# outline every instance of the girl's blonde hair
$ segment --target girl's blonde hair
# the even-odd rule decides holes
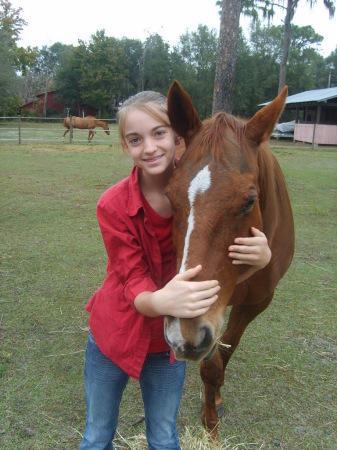
[[[142,91],[127,99],[123,104],[118,112],[116,117],[117,121],[119,136],[122,142],[125,138],[125,124],[126,118],[128,111],[135,108],[143,111],[147,113],[167,126],[170,126],[170,124],[167,112],[167,101],[165,96],[157,92],[151,91]]]

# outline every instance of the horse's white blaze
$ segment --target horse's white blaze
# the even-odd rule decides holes
[[[196,196],[204,193],[210,188],[211,184],[211,174],[208,165],[201,169],[197,174],[192,180],[188,190],[188,196],[190,207],[190,212],[187,223],[188,225],[186,234],[185,239],[183,255],[182,264],[181,262],[180,274],[186,270],[186,263],[188,254],[190,238],[192,232],[194,228],[195,221],[194,214],[194,203]]]

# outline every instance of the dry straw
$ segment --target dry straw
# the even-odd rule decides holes
[[[181,450],[238,450],[251,449],[253,445],[255,449],[256,444],[233,444],[230,441],[234,438],[226,438],[225,442],[217,443],[210,439],[209,435],[202,427],[189,428],[185,428],[185,432],[180,438]],[[125,438],[118,434],[119,437],[114,441],[114,448],[121,450],[147,450],[147,443],[145,435],[141,434],[130,438]]]

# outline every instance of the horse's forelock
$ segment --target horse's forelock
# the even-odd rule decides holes
[[[211,118],[205,120],[198,135],[195,138],[192,144],[193,149],[191,149],[195,160],[198,161],[208,154],[213,159],[218,161],[222,159],[223,153],[226,149],[226,153],[231,151],[237,153],[241,151],[244,132],[244,123],[235,117],[223,112],[219,112]]]

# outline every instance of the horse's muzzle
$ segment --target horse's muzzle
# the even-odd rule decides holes
[[[194,334],[193,342],[190,342],[184,338],[181,330],[179,318],[174,318],[170,324],[165,318],[165,337],[168,343],[174,352],[176,359],[181,360],[187,360],[200,361],[204,359],[210,359],[213,355],[217,344],[214,341],[214,336],[212,328],[209,324],[199,324],[198,328]]]

